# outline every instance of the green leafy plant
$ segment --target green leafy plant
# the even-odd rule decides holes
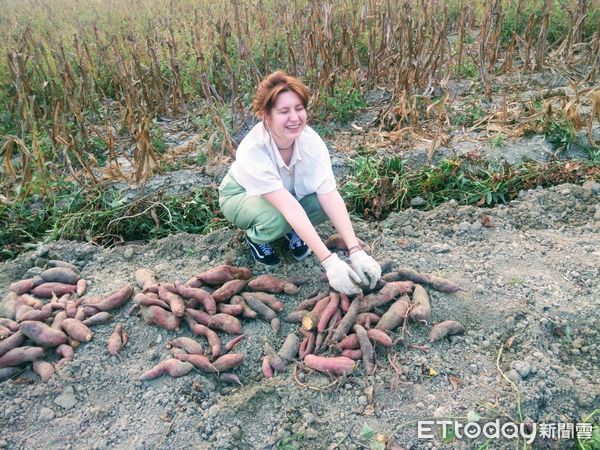
[[[333,95],[328,95],[322,91],[322,97],[319,105],[317,108],[317,114],[319,119],[324,122],[334,121],[340,124],[345,124],[355,117],[358,112],[367,105],[360,91],[354,88],[351,80],[346,80],[334,86]]]
[[[507,136],[505,134],[501,133],[497,133],[489,139],[489,142],[492,148],[496,149],[500,148],[504,146],[507,140]]]
[[[568,149],[576,139],[576,130],[572,122],[562,114],[557,118],[547,117],[544,127],[544,132],[546,140],[558,151],[568,150]]]
[[[588,438],[581,438],[578,433],[577,437],[577,441],[579,450],[594,450],[600,448],[600,424],[597,416],[600,416],[600,409],[596,409],[588,415],[582,419],[582,423],[591,424],[592,428],[591,436]]]
[[[377,435],[375,431],[368,425],[364,424],[361,430],[361,437],[366,440],[367,440],[369,444],[369,448],[372,450],[385,450],[386,444],[377,440]]]

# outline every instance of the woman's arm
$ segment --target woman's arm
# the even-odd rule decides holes
[[[314,253],[321,262],[331,254],[320,238],[309,219],[306,213],[300,204],[292,194],[284,188],[263,195],[263,197],[281,213],[290,225]]]
[[[349,250],[357,249],[361,249],[353,228],[346,206],[342,198],[337,189],[325,194],[318,195],[318,199],[324,211],[329,218],[336,230],[340,235],[346,244]]]

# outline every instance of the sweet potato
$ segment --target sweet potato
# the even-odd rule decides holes
[[[344,316],[339,322],[335,331],[331,339],[332,342],[335,343],[339,342],[347,334],[354,324],[356,320],[356,317],[362,306],[363,298],[361,294],[357,294],[353,300],[348,310]]]
[[[316,304],[321,299],[330,295],[330,290],[331,289],[327,288],[321,291],[320,291],[314,296],[312,296],[300,302],[294,309],[294,311],[301,310],[311,310]]]
[[[84,320],[83,319],[83,324],[89,327],[92,326],[109,322],[113,317],[113,315],[108,312],[103,311],[96,314]]]
[[[349,298],[348,295],[344,293],[340,293],[340,306],[342,310],[344,313],[347,312],[349,308],[351,303]]]
[[[34,286],[34,282],[33,277],[29,279],[25,279],[12,283],[9,287],[9,289],[18,295],[22,295],[22,294],[30,292]]]
[[[233,296],[238,294],[246,286],[246,281],[242,279],[236,279],[227,282],[223,284],[220,288],[216,289],[212,294],[213,299],[218,303],[228,300]]]
[[[57,368],[61,368],[63,366],[67,363],[73,360],[74,356],[74,349],[71,345],[63,344],[57,347],[55,351],[57,355],[61,356],[63,358],[57,362]]]
[[[76,295],[80,297],[85,294],[85,293],[87,289],[87,280],[83,279],[79,279],[76,284]]]
[[[271,328],[276,336],[277,335],[278,335],[281,328],[281,323],[280,319],[276,317],[277,318],[273,318],[270,322]]]
[[[391,338],[388,334],[381,330],[375,329],[367,329],[367,334],[370,339],[375,342],[386,347],[390,347],[394,344]]]
[[[181,318],[185,313],[185,305],[182,298],[177,294],[171,292],[163,285],[161,283],[158,287],[158,294],[160,299],[164,301],[168,304],[171,311],[176,317]]]
[[[244,311],[244,307],[240,304],[234,304],[221,303],[217,304],[217,311],[220,313],[227,314],[233,316],[240,316],[242,315]]]
[[[194,367],[191,363],[180,361],[174,358],[166,360],[159,363],[151,369],[140,376],[140,380],[150,380],[166,374],[170,375],[172,377],[178,377],[183,376],[192,371]]]
[[[219,374],[219,381],[226,383],[240,385],[238,386],[243,386],[243,384],[237,375],[233,373],[225,372]]]
[[[308,310],[296,310],[287,315],[284,320],[289,323],[301,323],[304,317],[310,313],[310,311]]]
[[[217,370],[210,361],[205,355],[197,354],[188,354],[183,350],[179,348],[172,348],[171,351],[174,357],[178,360],[188,362],[192,364],[197,368],[202,371],[208,373],[216,373]]]
[[[4,368],[0,368],[0,381],[8,380],[22,371],[23,370],[17,367],[6,367]]]
[[[193,354],[204,355],[204,349],[201,343],[198,342],[191,338],[185,337],[179,337],[172,340],[167,343],[167,347],[174,347],[179,348],[183,350],[189,354]]]
[[[25,321],[21,323],[21,332],[36,344],[46,347],[55,347],[67,342],[67,335],[61,330],[54,329],[42,322],[34,321]]]
[[[283,372],[287,369],[285,363],[283,360],[275,351],[272,346],[268,342],[264,342],[263,346],[266,354],[269,358],[270,365],[272,366],[275,371],[279,372]]]
[[[141,306],[158,306],[166,310],[169,310],[169,305],[164,301],[158,298],[151,297],[146,294],[142,293],[136,293],[133,299],[135,303]]]
[[[264,274],[259,276],[258,276],[249,281],[247,285],[250,290],[255,291],[260,291],[275,294],[284,292],[289,295],[294,295],[298,293],[299,289],[296,285],[268,274]]]
[[[27,362],[31,362],[41,358],[44,353],[44,349],[40,347],[26,346],[14,348],[8,351],[2,356],[0,358],[0,368],[18,366],[22,364]]]
[[[331,301],[332,296],[331,293],[329,297],[325,297],[318,302],[314,307],[302,320],[302,328],[308,331],[312,330],[314,328],[318,325],[321,315]]]
[[[0,340],[2,340],[12,335],[14,332],[8,328],[1,325],[0,326]]]
[[[277,353],[280,358],[286,363],[289,363],[295,360],[297,356],[300,344],[300,341],[298,337],[295,333],[290,333],[286,338],[283,344]]]
[[[75,340],[82,342],[86,342],[90,341],[93,336],[92,331],[85,325],[81,321],[70,318],[66,318],[62,323],[62,328],[66,333],[70,337]]]
[[[132,295],[134,290],[133,285],[129,284],[126,284],[112,294],[107,297],[103,298],[100,302],[93,305],[93,306],[100,311],[108,311],[122,306],[129,300]]]
[[[67,314],[66,311],[59,311],[54,317],[54,318],[51,325],[51,329],[62,330],[62,322],[67,318]]]
[[[177,290],[177,293],[183,297],[193,299],[199,301],[207,312],[212,315],[216,313],[217,309],[215,301],[211,294],[204,290],[185,286],[178,281],[175,281],[175,286]]]
[[[397,298],[398,296],[408,294],[412,292],[415,286],[415,284],[411,281],[396,281],[392,282],[389,282],[379,290],[378,295],[384,303],[386,303],[393,299]]]
[[[153,324],[164,328],[170,330],[174,330],[179,328],[180,323],[180,319],[170,312],[158,306],[151,305],[151,306],[141,308],[142,317],[144,321],[148,324]]]
[[[234,295],[230,300],[231,305],[234,306],[238,306],[242,307],[242,313],[241,313],[244,318],[255,318],[258,314],[248,306],[242,296],[238,295]],[[219,311],[222,312],[224,311]]]
[[[111,335],[108,339],[107,346],[109,354],[116,356],[118,355],[120,351],[123,346],[123,341],[122,337],[123,331],[123,324],[117,323]]]
[[[315,348],[316,335],[312,332],[307,332],[301,328],[300,331],[304,336],[304,338],[300,345],[299,352],[299,358],[303,360],[306,355],[314,353]]]
[[[224,347],[224,352],[222,353],[226,353],[230,351],[236,346],[244,339],[245,335],[246,334],[242,334],[230,340]]]
[[[0,357],[6,353],[10,350],[21,346],[25,342],[26,336],[19,330],[12,335],[0,341]]]
[[[346,349],[341,352],[340,356],[347,357],[355,361],[361,360],[363,356],[362,350],[359,348],[355,349]]]
[[[5,296],[0,305],[0,317],[2,317],[13,320],[15,319],[15,309],[17,298],[17,294],[11,291]]]
[[[330,343],[333,335],[334,334],[338,324],[342,318],[342,313],[340,309],[338,309],[331,318],[327,326],[327,334],[324,342]],[[320,348],[315,348],[315,353],[318,353],[320,350]]]
[[[54,294],[58,296],[63,295],[67,293],[74,293],[78,290],[76,284],[67,284],[56,282],[46,282],[34,288],[29,291],[35,296],[43,298],[51,298]]]
[[[284,310],[285,305],[279,300],[274,296],[264,292],[251,292],[252,297],[260,301],[276,312],[280,312]]]
[[[441,277],[426,273],[419,272],[409,267],[401,267],[395,272],[393,272],[397,278],[409,280],[417,283],[429,285],[432,288],[441,292],[448,293],[453,293],[462,290],[457,284],[447,279]]]
[[[251,276],[251,270],[247,268],[231,266],[229,265],[219,265],[195,277],[204,284],[213,285],[220,285],[235,279],[241,279],[248,280]]]
[[[324,332],[331,318],[335,313],[338,309],[340,298],[340,294],[333,292],[330,295],[330,299],[326,306],[320,315],[317,325],[317,330],[320,334]],[[303,320],[303,327],[304,325],[304,318]]]
[[[206,326],[198,323],[191,318],[190,316],[186,315],[184,317],[190,328],[193,333],[197,335],[201,335],[206,337],[212,353],[213,357],[218,357],[221,353],[221,344],[218,335],[212,330]]]
[[[348,249],[347,245],[339,234],[335,233],[325,240],[324,244],[328,249],[332,250],[336,250],[347,251]],[[368,249],[364,241],[357,239],[360,246],[364,249]]]
[[[77,273],[79,273],[79,268],[76,266],[72,264],[65,261],[59,260],[50,260],[47,262],[47,266],[51,268],[55,267],[59,267],[66,268],[70,269]]]
[[[277,316],[275,311],[255,297],[254,293],[244,292],[242,296],[248,305],[257,313],[258,317],[264,320],[269,322]]]
[[[69,285],[76,285],[80,277],[78,273],[69,268],[59,267],[53,267],[45,270],[41,272],[40,276],[47,282],[56,282]]]
[[[145,290],[149,286],[157,284],[156,274],[151,269],[143,268],[139,268],[134,273],[134,277],[137,285],[140,289]]]
[[[422,286],[417,284],[414,289],[412,297],[412,306],[409,312],[409,318],[415,321],[422,322],[428,324],[430,319],[431,309],[430,303],[429,296],[427,292]]]
[[[203,311],[196,310],[191,308],[186,308],[186,316],[190,317],[197,322],[203,325],[208,326],[210,325],[212,316],[207,313]]]
[[[38,375],[43,383],[47,383],[54,374],[54,367],[51,363],[44,361],[38,360],[33,362],[32,368],[34,372]]]
[[[51,316],[52,312],[52,306],[48,304],[44,306],[41,310],[35,310],[35,309],[27,311],[19,315],[18,320],[19,322],[28,321],[38,321],[43,322],[47,320]]]
[[[379,321],[380,317],[378,314],[371,312],[364,312],[366,313],[361,313],[357,315],[356,322],[367,329],[371,328],[371,326],[376,324]]]
[[[17,297],[16,304],[23,304],[32,308],[36,309],[40,309],[44,306],[44,302],[31,296],[32,295],[24,294]]]
[[[266,354],[262,359],[262,365],[261,365],[263,373],[265,377],[265,378],[269,379],[273,377],[274,373],[273,369],[270,363],[269,358]]]
[[[238,366],[243,363],[244,359],[244,355],[237,353],[228,353],[221,356],[214,361],[213,361],[212,365],[216,368],[218,372],[223,372]]]
[[[210,317],[209,328],[218,329],[230,334],[243,334],[242,326],[239,320],[236,318],[227,314],[218,313],[208,317]]]
[[[355,363],[352,359],[342,356],[334,357],[320,356],[309,354],[304,357],[304,363],[308,368],[333,375],[346,375],[351,373],[354,369]]]
[[[73,318],[82,322],[86,319],[86,315],[85,312],[84,307],[78,307],[75,315]]]
[[[387,312],[382,315],[375,328],[376,329],[384,331],[392,331],[403,324],[409,308],[409,300],[408,296],[404,295],[402,297],[391,305]]]
[[[430,332],[429,337],[429,342],[436,342],[444,337],[453,335],[463,333],[465,330],[461,323],[457,321],[451,320],[447,320],[433,326]]]

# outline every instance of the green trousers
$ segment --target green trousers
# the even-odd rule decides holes
[[[251,240],[258,244],[271,242],[283,236],[292,229],[281,213],[266,200],[257,196],[247,196],[244,188],[238,184],[232,176],[228,173],[224,178],[219,188],[219,203],[221,211],[227,220],[239,228],[244,229]],[[319,202],[316,194],[310,194],[300,200],[300,204],[305,211],[312,224],[316,226],[328,219]]]

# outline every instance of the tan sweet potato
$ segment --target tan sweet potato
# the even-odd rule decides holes
[[[344,316],[339,322],[335,331],[331,338],[331,342],[335,343],[339,342],[343,337],[347,335],[349,331],[355,323],[357,314],[361,310],[362,306],[363,298],[361,294],[357,294],[352,301],[350,306],[348,310]]]
[[[213,299],[218,303],[223,302],[229,300],[233,296],[238,294],[246,286],[246,281],[242,279],[235,279],[237,280],[232,280],[225,283],[219,288],[215,290],[212,294]]]
[[[340,295],[336,292],[332,292],[329,297],[330,299],[326,306],[323,310],[318,320],[317,326],[317,330],[319,333],[323,333],[328,325],[331,318],[335,313],[338,309],[340,299]],[[304,318],[303,320],[303,328],[304,326]]]
[[[185,315],[190,317],[197,322],[201,324],[206,326],[210,326],[212,316],[207,313],[203,311],[196,310],[191,308],[186,308],[186,313]]]
[[[21,323],[21,332],[36,344],[46,347],[55,347],[67,342],[67,335],[60,330],[54,329],[42,322],[34,321],[25,321]]]
[[[409,280],[417,283],[429,285],[432,288],[441,292],[448,293],[453,293],[462,290],[456,283],[441,277],[426,273],[419,272],[409,267],[401,267],[396,272],[392,272],[397,278]]]
[[[365,373],[370,376],[375,370],[374,350],[366,331],[361,325],[355,324],[353,328],[356,334],[362,354],[362,360],[365,367]]]
[[[122,287],[109,296],[104,298],[100,302],[92,305],[100,311],[109,311],[116,308],[123,306],[131,297],[134,290],[133,285],[127,284]]]
[[[278,335],[281,328],[281,323],[280,319],[276,317],[277,318],[273,318],[270,322],[271,327],[275,335]]]
[[[18,295],[14,292],[10,291],[4,298],[0,304],[0,317],[2,317],[13,320],[15,319],[15,308]]]
[[[243,334],[242,326],[239,320],[236,318],[227,314],[218,313],[208,317],[210,317],[209,328],[218,329],[230,334]]]
[[[324,298],[318,301],[314,307],[302,320],[302,329],[309,331],[318,326],[321,315],[331,301],[332,295]]]
[[[406,318],[409,307],[409,297],[405,295],[392,304],[386,313],[384,313],[374,329],[385,331],[391,331],[402,325]]]
[[[219,379],[221,382],[243,386],[242,382],[236,374],[227,372],[225,372],[219,374]]]
[[[198,342],[191,338],[185,337],[178,337],[168,342],[167,345],[168,348],[173,347],[179,348],[183,350],[189,354],[193,354],[204,355],[204,349],[201,343]]]
[[[46,282],[34,288],[29,291],[34,295],[38,297],[45,298],[50,298],[54,295],[60,296],[69,293],[74,293],[78,290],[76,284],[67,284],[56,282]]]
[[[113,319],[113,315],[108,312],[103,311],[96,314],[82,321],[84,325],[88,326],[88,327],[106,323]]]
[[[260,301],[276,312],[280,312],[284,310],[285,305],[279,300],[274,296],[264,292],[254,292],[250,294],[254,298]]]
[[[158,294],[160,299],[164,301],[168,304],[171,311],[175,316],[181,318],[185,313],[185,305],[182,298],[177,294],[170,292],[164,285],[160,284],[158,287]]]
[[[85,294],[85,293],[87,289],[87,280],[83,279],[79,279],[76,284],[76,295],[80,297]]]
[[[299,288],[293,284],[268,274],[265,274],[258,276],[249,281],[247,285],[250,290],[270,293],[275,294],[284,292],[289,295],[294,295],[299,292]]]
[[[41,310],[32,309],[26,310],[20,309],[20,312],[23,311],[23,313],[18,315],[18,322],[29,321],[38,321],[43,322],[47,320],[51,316],[52,312],[52,306],[49,304],[44,306]]]
[[[117,323],[114,328],[113,332],[109,338],[107,344],[108,351],[110,355],[116,356],[118,355],[123,346],[123,342],[122,335],[124,331],[123,324]]]
[[[66,333],[70,337],[75,340],[82,342],[86,342],[90,341],[93,336],[92,331],[85,325],[81,321],[70,318],[66,318],[62,323],[62,328]]]
[[[460,322],[452,320],[447,320],[433,326],[430,332],[429,337],[429,342],[436,342],[444,337],[462,333],[466,330]]]
[[[12,335],[0,341],[0,357],[6,353],[10,350],[21,346],[25,342],[26,336],[19,330]]]
[[[336,250],[347,251],[348,249],[347,245],[339,234],[335,233],[325,240],[324,244],[328,249],[332,250]],[[364,241],[357,239],[360,246],[364,249],[370,249],[366,245]]]
[[[238,366],[243,363],[244,359],[244,355],[237,353],[228,353],[221,356],[214,361],[213,361],[212,365],[216,368],[218,372],[223,372]]]
[[[237,296],[234,296],[230,299],[230,303],[234,306],[238,306],[242,307],[242,311],[241,315],[245,318],[255,318],[258,314],[248,306],[242,296],[238,295],[235,295]]]
[[[263,344],[265,352],[269,359],[270,364],[276,372],[284,372],[286,369],[286,365],[282,358],[279,356],[270,343],[265,341]]]
[[[298,354],[300,343],[298,336],[294,333],[290,333],[286,338],[283,344],[277,353],[280,358],[286,363],[289,363],[295,360]]]
[[[270,364],[269,358],[266,354],[262,359],[262,365],[261,365],[263,373],[265,377],[265,378],[269,379],[273,377],[274,373],[272,366]]]
[[[31,279],[26,279],[20,280],[11,284],[8,288],[12,291],[17,295],[21,295],[30,292],[34,286],[34,282],[33,278],[29,278]]]
[[[351,359],[355,361],[361,360],[363,356],[362,351],[359,347],[358,349],[346,349],[342,351],[340,356],[346,357]]]
[[[171,349],[173,356],[179,360],[191,363],[195,367],[204,372],[211,373],[216,373],[217,370],[206,356],[198,354],[189,354],[181,349],[177,348]]]
[[[54,374],[54,367],[51,363],[44,361],[38,360],[33,362],[32,368],[34,372],[38,375],[43,383],[47,383]]]
[[[248,280],[251,276],[251,270],[247,268],[231,266],[229,265],[219,265],[195,277],[204,284],[213,285],[220,285],[235,279],[241,279]]]
[[[45,270],[41,272],[40,276],[47,282],[56,282],[69,285],[76,285],[80,277],[78,273],[69,268],[61,267],[53,267]]]
[[[54,267],[61,267],[70,269],[77,273],[79,273],[79,268],[76,266],[72,264],[65,261],[59,260],[50,260],[47,262],[47,266],[51,268]]]
[[[355,363],[352,359],[342,356],[334,357],[320,356],[309,354],[304,357],[304,364],[309,368],[322,372],[340,376],[341,375],[349,375],[354,369]]]
[[[299,352],[299,358],[303,360],[306,355],[314,353],[315,348],[316,335],[312,332],[307,332],[301,328],[300,331],[304,336],[304,338],[300,345]]]
[[[220,313],[227,314],[233,316],[240,316],[242,315],[244,311],[244,307],[240,304],[235,304],[219,303],[217,306],[217,311]]]
[[[431,308],[430,303],[429,296],[426,290],[420,285],[416,285],[413,292],[412,299],[412,307],[409,313],[409,318],[414,321],[421,322],[428,324],[430,320]]]
[[[394,344],[391,338],[388,334],[381,330],[375,329],[368,329],[367,334],[370,339],[375,342],[386,347],[390,347]]]
[[[330,295],[330,290],[331,289],[327,288],[319,292],[313,296],[312,295],[299,303],[294,309],[294,311],[301,310],[311,310],[316,304],[321,299]]]
[[[18,296],[18,297],[16,301],[16,307],[20,304],[22,304],[30,307],[34,309],[40,309],[44,306],[44,302],[31,296],[32,295],[25,294]]]
[[[344,313],[348,311],[349,308],[351,303],[349,298],[347,294],[344,293],[340,293],[340,307]]]
[[[151,305],[147,307],[141,307],[141,311],[143,320],[148,324],[153,324],[164,328],[170,330],[175,330],[179,328],[180,323],[180,319],[170,312],[158,306]]]
[[[134,273],[134,277],[137,285],[140,289],[144,290],[148,287],[157,284],[156,274],[150,269],[146,268],[139,268]]]
[[[276,312],[265,304],[255,297],[254,293],[249,292],[245,292],[241,295],[252,310],[254,310],[261,319],[269,322],[273,319],[277,317]]]
[[[189,315],[184,316],[184,317],[190,328],[193,333],[197,335],[201,335],[206,337],[212,353],[213,357],[218,357],[221,353],[221,345],[220,340],[217,334],[212,330],[206,326],[198,323],[192,319]]]
[[[0,368],[18,366],[22,364],[27,362],[31,362],[41,358],[44,353],[44,349],[40,347],[26,346],[14,348],[8,351],[2,356],[0,358]]]
[[[310,313],[310,311],[308,310],[295,310],[286,316],[284,320],[289,323],[301,323],[304,317]]]
[[[67,344],[61,344],[55,349],[56,354],[68,360],[73,360],[74,356],[74,348],[71,346]]]
[[[205,310],[211,315],[217,312],[216,302],[210,293],[204,290],[190,287],[182,285],[179,281],[175,281],[175,286],[177,290],[177,293],[183,297],[192,299],[197,301],[201,303]]]
[[[59,311],[54,317],[51,326],[52,329],[61,330],[62,332],[62,322],[67,318],[67,314],[66,311]]]
[[[178,377],[183,376],[192,371],[194,367],[191,363],[180,361],[174,358],[172,358],[159,363],[151,369],[140,376],[140,380],[150,380],[166,374],[170,375],[172,377]]]
[[[158,298],[151,297],[146,294],[142,293],[136,293],[133,299],[135,303],[141,306],[158,306],[166,310],[169,310],[169,305],[164,301]]]
[[[245,335],[246,334],[242,334],[232,339],[224,346],[224,350],[223,353],[226,353],[230,351],[235,347],[244,339]]]
[[[376,324],[379,321],[380,317],[378,314],[371,312],[364,312],[366,313],[361,313],[357,315],[356,322],[367,329],[371,328],[371,326]]]

